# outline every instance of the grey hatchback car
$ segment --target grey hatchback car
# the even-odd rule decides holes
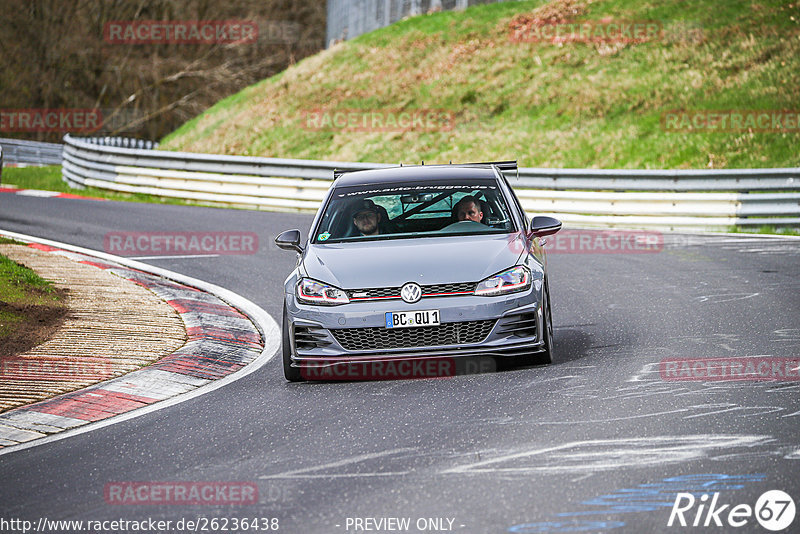
[[[313,221],[309,235],[304,240],[299,230],[289,230],[276,237],[278,247],[299,253],[297,266],[286,279],[282,326],[283,371],[288,381],[316,379],[412,378],[450,374],[466,360],[530,355],[550,363],[554,352],[546,258],[541,237],[557,232],[562,224],[552,217],[538,216],[529,221],[503,172],[516,169],[516,162],[405,166],[338,173]]]

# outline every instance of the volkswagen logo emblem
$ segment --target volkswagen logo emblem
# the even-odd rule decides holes
[[[410,282],[405,284],[401,289],[401,299],[407,303],[414,303],[420,300],[422,295],[422,291],[420,286],[414,282]]]

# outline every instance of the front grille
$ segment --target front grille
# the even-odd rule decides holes
[[[426,285],[422,286],[423,297],[427,295],[446,293],[473,293],[477,284],[470,282],[468,283],[456,283],[444,284]]]
[[[496,320],[484,320],[453,323],[446,323],[436,326],[397,329],[381,327],[337,329],[331,330],[334,337],[345,349],[354,351],[365,350],[404,348],[478,343],[486,338],[495,324]]]
[[[372,288],[370,289],[364,289],[348,290],[346,293],[350,299],[365,299],[388,298],[400,298],[400,288]]]
[[[476,287],[476,283],[472,282],[456,283],[441,284],[421,285],[422,297],[437,296],[444,296],[454,294],[469,294],[473,293]],[[394,288],[378,288],[356,289],[347,290],[346,293],[351,300],[393,299],[391,298],[401,299],[399,286]]]

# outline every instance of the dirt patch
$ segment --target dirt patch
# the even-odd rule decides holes
[[[510,31],[512,42],[516,37],[518,41],[523,37],[531,33],[531,28],[540,27],[545,25],[558,24],[568,22],[585,13],[591,1],[581,0],[556,0],[540,7],[529,13],[522,13],[514,16],[508,24],[508,30]]]
[[[0,347],[0,357],[11,357],[25,352],[51,338],[64,322],[68,309],[67,304],[68,294],[66,290],[58,288],[54,288],[46,294],[51,298],[56,297],[61,302],[46,304],[14,304],[0,301],[0,339],[3,343]],[[11,323],[7,328],[3,328],[5,322]],[[36,288],[31,292],[38,292]]]

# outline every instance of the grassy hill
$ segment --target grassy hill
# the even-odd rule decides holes
[[[331,48],[222,101],[165,138],[162,148],[186,151],[348,161],[399,162],[436,162],[518,158],[523,166],[613,168],[724,168],[800,166],[800,128],[791,132],[717,131],[667,131],[662,118],[670,110],[800,110],[800,3],[775,0],[606,0],[513,1],[474,7],[462,12],[442,12],[414,17]],[[400,110],[445,110],[452,115],[452,128],[433,131],[347,131],[309,128],[306,113],[316,110],[358,110],[390,115]],[[646,42],[533,42],[511,38],[512,30],[535,31],[538,22],[592,22],[601,29],[616,21],[652,21],[661,29],[657,37]]]

